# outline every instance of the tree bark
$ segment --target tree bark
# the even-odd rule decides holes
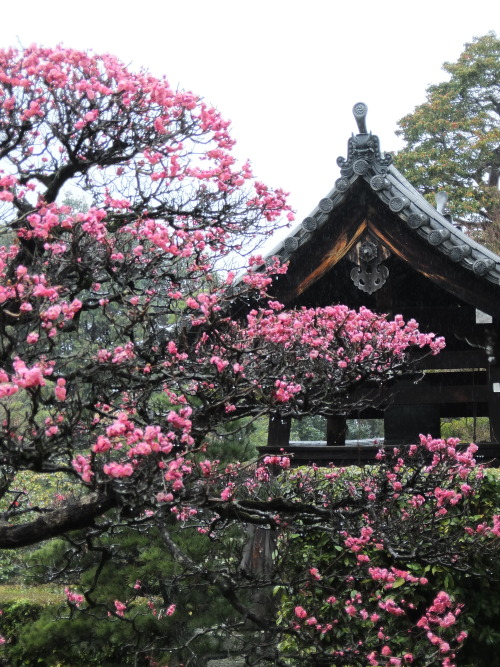
[[[114,495],[103,493],[95,493],[84,497],[75,503],[70,503],[59,509],[55,509],[46,513],[34,520],[26,523],[15,525],[4,524],[0,526],[0,549],[12,549],[32,545],[63,534],[67,532],[84,528],[93,525],[95,519],[118,505]]]

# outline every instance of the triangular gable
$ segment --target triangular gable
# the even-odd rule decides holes
[[[359,132],[348,140],[348,158],[338,158],[340,175],[331,191],[316,207],[270,254],[290,263],[288,275],[279,277],[275,286],[276,296],[291,304],[347,256],[351,258],[352,280],[358,282],[358,287],[369,292],[379,288],[388,277],[384,259],[391,253],[450,294],[500,319],[500,257],[474,241],[428,202],[402,175],[392,163],[392,155],[381,152],[378,137],[366,131],[366,105],[359,103],[353,108]]]

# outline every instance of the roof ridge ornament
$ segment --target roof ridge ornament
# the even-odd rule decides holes
[[[388,168],[392,163],[393,159],[391,153],[386,153],[382,154],[380,148],[380,142],[378,136],[368,133],[366,123],[366,117],[368,109],[367,104],[360,102],[353,106],[353,112],[358,128],[359,133],[351,136],[348,141],[348,155],[346,160],[340,156],[337,159],[337,163],[341,170],[342,177],[348,178],[354,175],[364,175],[371,171],[377,174],[385,174]]]
[[[435,192],[436,211],[442,215],[444,215],[445,207],[448,200],[448,194],[444,191]]]
[[[353,114],[355,118],[358,128],[359,134],[367,134],[366,117],[368,109],[367,104],[360,102],[355,104],[353,108]]]
[[[438,213],[442,215],[448,221],[456,226],[456,224],[453,220],[451,213],[445,213],[445,209],[448,198],[448,194],[444,191],[439,191],[435,193],[436,209]]]

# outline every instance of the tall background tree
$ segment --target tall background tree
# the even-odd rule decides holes
[[[476,227],[486,227],[498,220],[500,205],[499,185],[500,171],[500,42],[495,33],[491,32],[468,43],[456,63],[444,63],[443,68],[449,76],[449,80],[428,87],[426,101],[399,121],[400,129],[397,133],[408,144],[395,157],[396,166],[434,203],[433,194],[444,189],[449,195],[448,208],[452,215]]]

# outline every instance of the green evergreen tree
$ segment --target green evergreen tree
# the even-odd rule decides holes
[[[448,208],[452,215],[468,222],[487,226],[498,218],[500,207],[499,181],[500,165],[500,41],[493,31],[484,36],[475,38],[468,43],[456,63],[445,62],[442,69],[449,74],[449,80],[428,87],[426,101],[399,121],[400,130],[396,133],[406,141],[406,147],[395,157],[395,165],[433,202],[433,193],[444,189],[449,195]]]

